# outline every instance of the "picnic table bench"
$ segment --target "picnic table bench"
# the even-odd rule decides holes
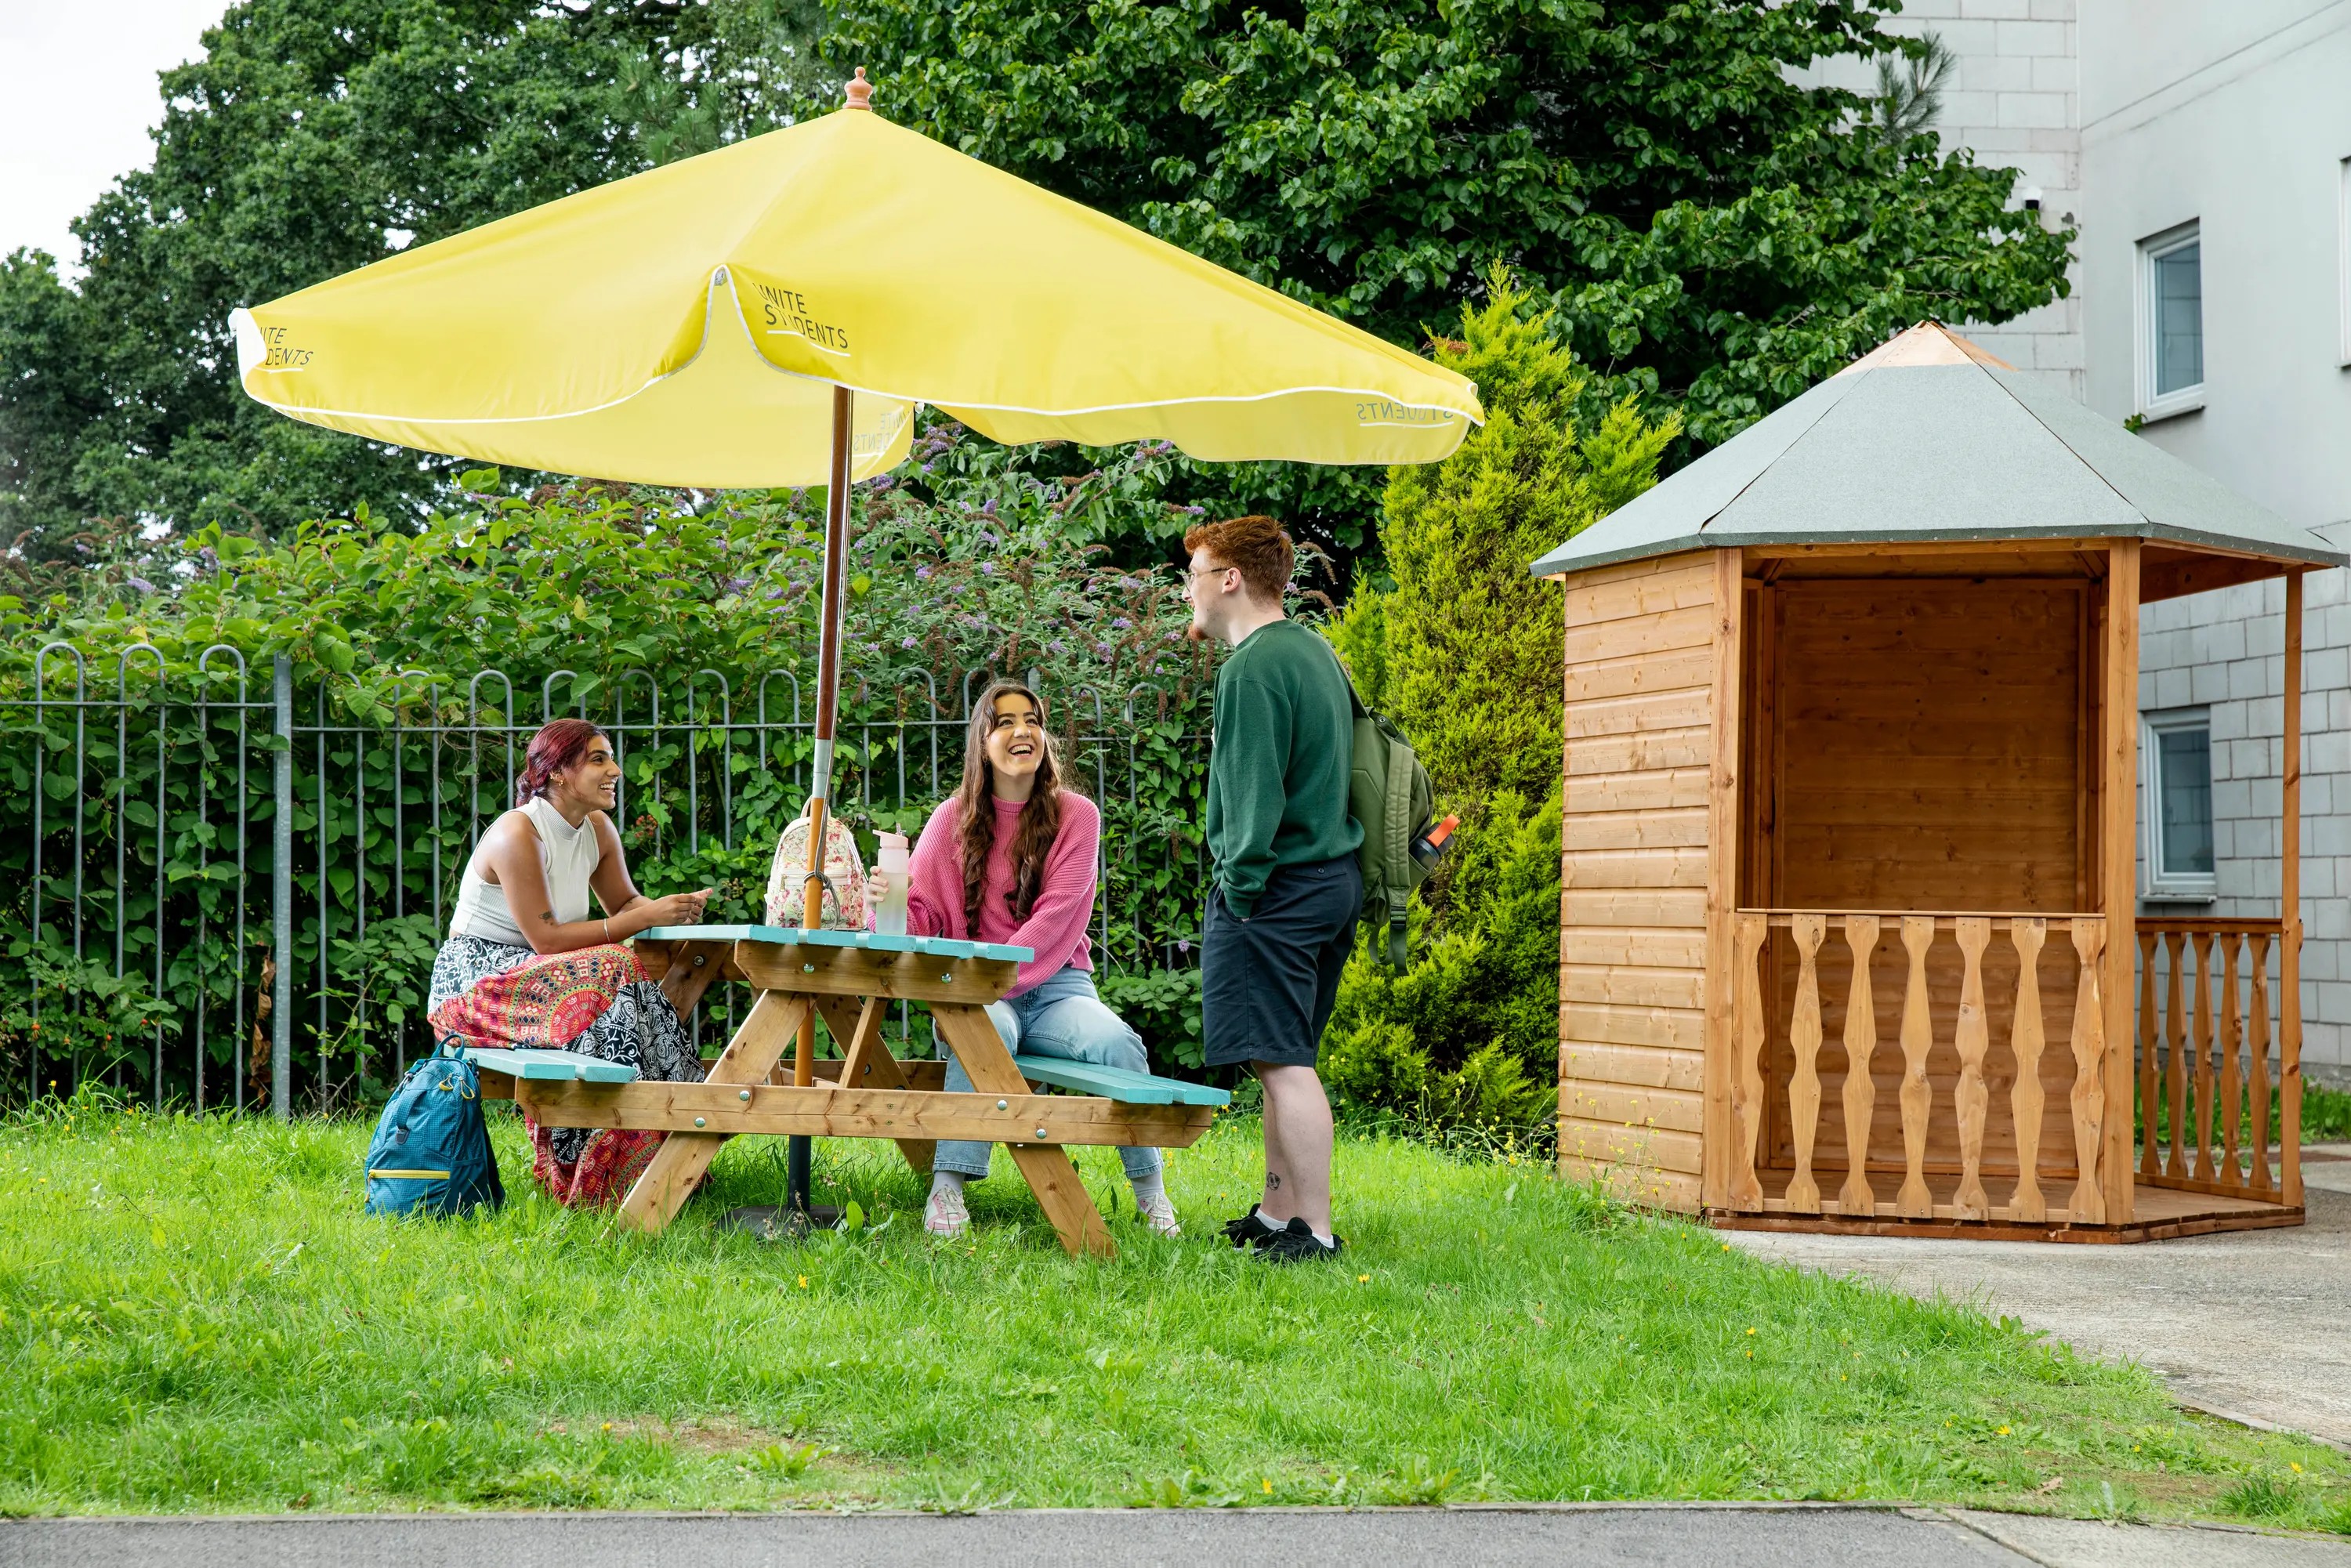
[[[568,1051],[469,1048],[487,1097],[514,1099],[543,1125],[664,1130],[672,1134],[620,1207],[622,1224],[656,1232],[673,1218],[727,1137],[743,1134],[891,1138],[915,1169],[926,1172],[939,1138],[1002,1142],[1071,1253],[1108,1257],[1116,1252],[1101,1214],[1076,1176],[1066,1145],[1190,1146],[1205,1133],[1228,1092],[1172,1079],[1008,1051],[985,1009],[1009,988],[1029,949],[946,939],[755,925],[653,927],[635,939],[636,954],[683,1017],[690,1017],[710,985],[723,978],[749,985],[754,1004],[700,1084],[638,1080],[634,1069]],[[943,1061],[897,1060],[882,1030],[891,1002],[923,1001],[974,1085],[969,1092],[945,1092]],[[821,1019],[841,1054],[811,1063],[810,1082],[793,1082],[785,1058],[810,1015]]]

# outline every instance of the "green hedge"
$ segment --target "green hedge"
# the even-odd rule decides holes
[[[470,811],[493,816],[510,791],[503,747],[428,754],[405,727],[467,721],[466,682],[483,667],[513,678],[486,687],[480,721],[535,728],[545,686],[554,710],[643,718],[649,678],[673,695],[695,671],[705,719],[723,676],[746,711],[763,675],[791,674],[812,695],[822,492],[683,496],[596,485],[505,498],[489,471],[466,476],[474,504],[411,532],[368,515],[309,524],[282,544],[209,528],[182,545],[135,547],[84,565],[39,599],[0,600],[0,1097],[99,1074],[145,1089],[154,1029],[164,1031],[164,1098],[193,1095],[193,1019],[205,1013],[207,1104],[229,1098],[235,1040],[252,1036],[270,927],[272,716],[229,707],[242,658],[249,699],[266,704],[275,656],[293,661],[298,717],[349,731],[295,747],[298,1084],[379,1089],[397,1047],[413,1051],[433,948],[433,853],[437,847],[444,911],[469,843]],[[919,825],[934,800],[928,760],[893,744],[897,721],[947,720],[938,762],[946,789],[959,768],[963,671],[1038,672],[1065,737],[1091,737],[1071,759],[1081,788],[1102,794],[1113,961],[1139,973],[1135,1000],[1162,1051],[1196,1061],[1196,1009],[1159,1002],[1196,930],[1211,647],[1189,643],[1177,577],[1112,563],[1095,539],[1146,514],[1180,523],[1186,511],[1163,500],[1169,448],[1108,451],[1085,473],[1044,478],[1030,449],[997,448],[935,423],[898,477],[858,487],[836,797],[861,832]],[[629,747],[626,841],[642,886],[716,885],[716,916],[756,919],[775,834],[805,803],[806,734],[734,737],[669,723]],[[73,709],[73,661],[52,652],[35,722],[34,658],[53,641],[81,652],[89,697],[128,696],[123,713]],[[361,767],[377,786],[365,803],[367,927],[357,931],[360,813],[352,789]],[[40,788],[43,942],[31,941],[36,775]],[[77,852],[85,885],[82,957],[72,955],[70,890]],[[331,961],[324,1022],[316,1003],[321,913]],[[388,790],[396,742],[405,768],[397,835]],[[113,975],[118,907],[125,977]]]

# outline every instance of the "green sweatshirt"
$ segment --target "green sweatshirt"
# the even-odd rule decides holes
[[[1207,811],[1207,838],[1216,883],[1231,913],[1246,920],[1275,869],[1320,862],[1356,852],[1363,831],[1348,813],[1348,789],[1353,742],[1352,710],[1346,679],[1332,650],[1315,632],[1287,619],[1259,628],[1247,636],[1224,664],[1217,678]]]

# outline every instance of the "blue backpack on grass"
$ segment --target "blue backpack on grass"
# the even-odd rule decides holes
[[[483,1204],[494,1210],[503,1205],[505,1196],[483,1111],[478,1071],[462,1055],[463,1037],[451,1036],[411,1069],[382,1112],[366,1158],[365,1212],[373,1215],[395,1215],[419,1211],[441,1216],[462,1215]]]

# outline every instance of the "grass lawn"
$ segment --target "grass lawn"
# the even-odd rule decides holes
[[[1642,1218],[1527,1166],[1465,1163],[1405,1142],[1342,1141],[1343,1267],[1278,1271],[1228,1251],[1214,1228],[1253,1193],[1253,1124],[1237,1120],[1171,1162],[1170,1186],[1196,1233],[1175,1244],[1145,1237],[1122,1200],[1116,1264],[1066,1260],[1004,1160],[974,1195],[971,1240],[940,1247],[918,1232],[919,1183],[883,1145],[824,1145],[819,1175],[884,1223],[793,1249],[712,1229],[724,1207],[780,1197],[781,1144],[737,1141],[716,1166],[714,1188],[656,1241],[615,1235],[604,1217],[557,1209],[528,1187],[516,1121],[493,1118],[514,1199],[501,1215],[461,1222],[370,1221],[356,1206],[364,1125],[160,1119],[81,1105],[0,1125],[0,1512],[417,1508],[1138,1505],[1654,1498],[1899,1499],[2089,1512],[2217,1516],[2351,1531],[2351,1469],[2330,1448],[2182,1415],[2145,1374],[2085,1363],[2008,1323],[1756,1262],[1696,1226]],[[1082,1156],[1089,1186],[1123,1192],[1113,1154]]]

